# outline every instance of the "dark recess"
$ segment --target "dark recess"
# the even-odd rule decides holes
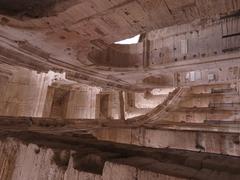
[[[0,13],[4,15],[15,16],[13,17],[21,18],[25,17],[34,18],[39,18],[44,16],[48,16],[48,13],[55,5],[64,0],[0,0]]]

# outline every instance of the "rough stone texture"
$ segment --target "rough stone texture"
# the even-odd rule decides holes
[[[85,118],[92,119],[96,118],[96,96],[99,92],[99,89],[97,88],[85,87],[83,86],[82,88],[76,91],[70,91],[70,95],[69,97],[66,118],[70,118],[74,119]]]
[[[137,178],[137,169],[133,167],[129,166],[116,164],[108,162],[106,162],[104,167],[103,174],[103,179],[106,180],[110,180],[114,179],[119,180],[132,180]]]
[[[196,153],[189,151],[182,151],[170,149],[157,149],[143,148],[132,146],[95,141],[88,142],[80,139],[69,137],[62,138],[55,136],[46,136],[38,134],[38,140],[33,139],[32,137],[25,134],[27,139],[19,141],[15,138],[1,138],[0,155],[0,179],[9,180],[16,180],[21,179],[28,180],[32,179],[41,180],[49,179],[50,180],[90,180],[137,180],[161,180],[159,179],[176,180],[192,179],[203,180],[215,178],[220,180],[229,179],[237,180],[239,177],[239,158],[235,157],[218,155],[203,153]],[[102,173],[98,174],[79,169],[79,165],[84,162],[86,167],[91,167],[96,161],[93,159],[85,162],[83,157],[88,157],[88,154],[95,153],[100,156],[108,154],[107,151],[112,151],[115,155],[108,156],[110,159],[104,161]],[[20,134],[17,138],[24,138],[24,134]],[[195,165],[200,163],[200,167]],[[37,143],[29,143],[31,141]],[[104,150],[103,146],[107,147]]]
[[[130,129],[124,128],[126,129],[114,128],[107,128],[103,129],[96,130],[94,134],[98,139],[121,143],[132,144],[149,147],[160,148],[168,148],[185,149],[189,150],[198,151],[209,152],[214,153],[231,155],[240,156],[239,146],[238,139],[240,138],[239,133],[235,133],[211,132],[202,132],[190,130],[165,130],[137,129]]]
[[[102,91],[97,95],[96,100],[96,118],[105,119],[120,119],[120,104],[119,93],[118,91],[114,91],[107,89],[102,89]]]
[[[1,85],[1,94],[0,103],[0,114],[7,116],[30,116],[41,117],[43,113],[43,109],[45,101],[48,86],[50,85],[56,76],[61,76],[60,74],[56,74],[52,72],[39,74],[35,71],[33,71],[18,67],[7,66],[5,65],[4,69],[7,69],[12,72],[12,76],[5,80],[4,82],[0,81]]]
[[[36,145],[32,144],[26,145],[13,140],[9,140],[5,141],[1,141],[1,155],[0,153],[1,164],[0,179],[9,180],[42,180],[70,180],[68,179],[75,180],[102,180],[101,176],[89,173],[76,171],[73,167],[73,162],[72,157],[69,161],[67,169],[62,168],[56,165],[53,160],[54,152],[52,149],[46,148],[42,148]]]
[[[182,178],[178,178],[169,176],[156,173],[147,171],[138,171],[137,179],[140,180],[185,180]]]
[[[51,180],[56,179],[62,179],[63,175],[64,175],[64,171],[59,168],[56,164],[52,163],[52,161],[54,153],[51,149],[44,149],[32,144],[28,145],[19,144],[19,148],[16,155],[15,166],[15,168],[13,172],[12,179],[22,179],[31,180],[36,179],[34,180],[47,179]]]
[[[1,0],[0,5],[0,115],[9,117],[0,117],[0,179],[8,180],[69,179],[117,180],[156,179],[239,179],[239,159],[230,156],[240,156],[240,133],[239,129],[240,119],[240,52],[240,35],[239,31],[240,15],[240,0],[234,0],[105,0],[21,0]],[[141,35],[137,43],[128,45],[113,44],[115,42],[138,34]],[[158,92],[172,90],[164,95]],[[13,137],[18,139],[7,139]]]
[[[70,180],[68,179],[75,180],[102,180],[102,177],[99,175],[85,172],[81,172],[75,169],[74,170],[73,163],[73,158],[71,157],[69,161],[69,164],[67,169],[64,175],[64,180]]]
[[[93,87],[82,84],[77,85],[74,81],[69,84],[64,84],[64,82],[59,82],[57,87],[56,85],[55,85],[48,87],[48,92],[45,103],[43,117],[65,118],[74,119],[81,119],[79,118],[88,119],[92,119],[96,118],[96,97],[99,92],[100,92],[101,88],[97,87]]]
[[[65,70],[69,78],[82,82],[110,87],[135,90],[146,90],[150,88],[166,86],[205,83],[209,74],[214,73],[217,78],[213,84],[228,80],[224,77],[230,68],[239,67],[239,54],[237,53],[239,45],[238,27],[239,15],[239,0],[221,0],[217,2],[213,0],[184,0],[180,3],[172,0],[162,1],[158,0],[146,1],[126,0],[116,1],[80,1],[76,0],[66,1],[60,1],[44,0],[43,2],[26,0],[20,2],[15,0],[8,1],[4,0],[1,5],[0,25],[1,37],[0,41],[2,61],[14,65],[18,65],[40,71],[55,70]],[[142,33],[141,43],[133,45],[111,45],[115,42]],[[193,71],[202,70],[202,78],[195,82],[185,82],[185,75],[189,72],[189,68]],[[234,76],[229,74],[227,78],[233,80]],[[222,71],[217,67],[215,65],[222,67]],[[231,59],[233,63],[227,63]],[[175,68],[180,65],[181,69]]]

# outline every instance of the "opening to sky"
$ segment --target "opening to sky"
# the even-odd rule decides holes
[[[115,44],[135,44],[139,42],[140,35],[140,34],[133,37],[123,40],[113,43]]]

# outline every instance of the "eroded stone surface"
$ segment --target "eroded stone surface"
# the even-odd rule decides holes
[[[167,0],[49,0],[1,0],[0,5],[0,165],[0,179],[9,180],[81,179],[105,180],[184,179],[239,179],[239,158],[234,156],[240,156],[240,131],[239,127],[240,111],[240,80],[239,42],[240,0],[183,0],[179,1]],[[133,44],[117,44],[115,42],[138,34],[140,38]]]

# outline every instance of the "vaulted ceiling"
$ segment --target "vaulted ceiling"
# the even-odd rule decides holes
[[[201,19],[219,16],[225,16],[240,9],[240,0],[139,0],[70,0],[66,1],[62,0],[0,0],[0,61],[3,62],[22,66],[40,71],[46,71],[50,69],[67,71],[69,78],[90,83],[116,87],[120,88],[141,89],[140,85],[135,87],[137,79],[142,76],[142,80],[148,75],[148,71],[141,67],[137,67],[133,70],[128,68],[126,64],[121,68],[121,62],[119,68],[115,69],[107,64],[103,65],[99,65],[89,58],[89,53],[95,49],[106,50],[112,43],[138,34],[142,34],[150,31],[178,24],[190,23],[196,19]],[[130,76],[124,79],[119,74],[129,74]],[[124,58],[119,60],[124,64]],[[144,88],[150,88],[147,86],[142,86]]]

